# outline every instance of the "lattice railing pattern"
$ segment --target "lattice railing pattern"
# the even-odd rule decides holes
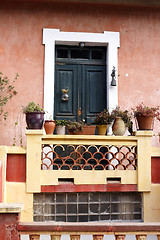
[[[137,166],[137,146],[118,146],[110,145],[112,146],[104,145],[66,145],[54,144],[56,145],[42,144],[42,156],[41,163],[42,169],[65,170],[105,170],[116,170],[114,169],[125,170],[127,169],[132,170],[136,170]]]

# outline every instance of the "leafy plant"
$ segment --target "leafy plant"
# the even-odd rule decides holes
[[[98,114],[95,115],[95,118],[94,123],[98,125],[106,125],[110,124],[113,120],[113,116],[111,115],[107,109],[104,109],[103,111]]]
[[[32,101],[33,102],[29,102],[27,106],[22,106],[23,112],[23,113],[34,112],[40,112],[44,113],[45,112],[41,106],[39,105],[41,104],[36,104],[36,103]]]
[[[69,121],[63,120],[56,120],[55,122],[56,126],[67,126],[68,122]]]
[[[138,105],[134,108],[132,108],[135,118],[137,115],[150,116],[156,117],[159,121],[160,120],[160,116],[159,107],[160,106],[154,107],[145,106],[143,102],[142,103]]]
[[[4,76],[2,72],[0,72],[0,116],[2,116],[6,121],[8,114],[8,112],[4,111],[4,109],[10,98],[11,99],[15,94],[16,96],[17,92],[15,89],[15,82],[19,76],[18,73],[16,75],[13,81],[11,82],[7,76]]]
[[[76,122],[68,121],[67,128],[68,126],[68,130],[74,133],[78,133],[78,132],[83,130],[83,125],[85,125],[81,122]]]
[[[111,113],[111,114],[114,120],[116,117],[121,117],[124,122],[126,126],[126,127],[130,128],[132,124],[131,117],[131,115],[128,110],[121,111],[123,110],[119,109],[121,108],[117,106]]]

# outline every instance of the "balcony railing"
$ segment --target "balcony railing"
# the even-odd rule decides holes
[[[105,234],[106,235],[114,235],[115,239],[116,240],[124,240],[127,234],[128,235],[135,235],[137,240],[145,240],[147,239],[147,235],[157,235],[157,239],[160,240],[160,223],[146,223],[148,224],[142,223],[106,223],[58,223],[60,224],[54,223],[44,223],[40,222],[42,223],[21,223],[18,225],[18,229],[21,235],[29,235],[30,239],[31,240],[38,240],[40,239],[40,235],[51,235],[49,236],[51,237],[47,239],[56,240],[61,240],[61,236],[64,235],[70,235],[70,240],[80,240],[81,236],[84,235],[91,235],[93,236],[93,240],[103,240]]]
[[[26,132],[27,138],[27,191],[32,192],[40,192],[42,187],[49,185],[59,185],[59,180],[68,179],[72,179],[74,184],[78,185],[85,184],[104,184],[108,183],[108,179],[111,180],[119,179],[119,183],[124,184],[136,184],[138,191],[150,191],[151,187],[151,141],[152,131],[139,131],[135,133],[135,136],[99,136],[94,135],[90,136],[80,135],[44,135],[42,130],[29,130]],[[145,165],[145,173],[143,170]]]

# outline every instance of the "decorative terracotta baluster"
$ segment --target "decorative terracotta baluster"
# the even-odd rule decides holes
[[[80,235],[70,235],[70,240],[80,240]]]
[[[160,240],[160,235],[157,235],[157,240]]]
[[[29,235],[30,240],[39,240],[40,239],[40,235]]]
[[[125,240],[125,235],[115,235],[115,239],[118,240]]]
[[[146,240],[147,239],[147,235],[136,235],[136,240]]]
[[[103,240],[104,235],[93,235],[93,240]]]
[[[60,240],[61,239],[61,235],[51,235],[51,240]]]

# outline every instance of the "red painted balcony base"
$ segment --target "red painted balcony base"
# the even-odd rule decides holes
[[[50,185],[41,186],[41,192],[133,192],[137,191],[137,185],[135,184],[100,184],[90,185],[88,184],[76,185],[72,183],[70,183],[68,184]]]

